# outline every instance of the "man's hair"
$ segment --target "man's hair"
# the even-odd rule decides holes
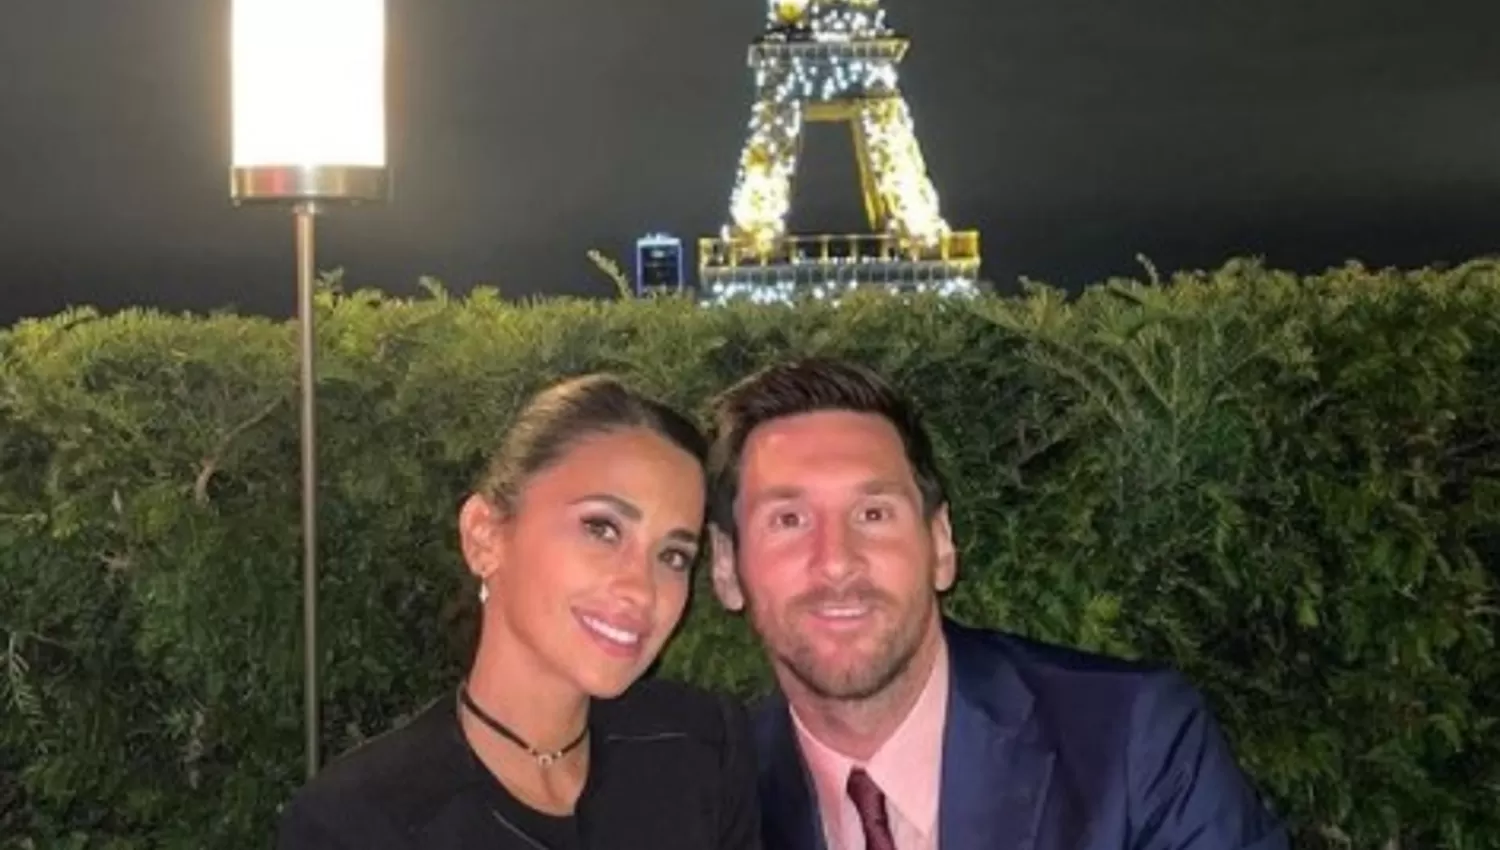
[[[739,539],[735,514],[744,448],[751,433],[761,425],[792,416],[821,411],[844,411],[877,415],[890,421],[899,435],[922,498],[924,514],[929,518],[947,502],[946,486],[936,462],[931,440],[912,402],[874,371],[850,362],[824,358],[805,358],[770,366],[740,381],[713,400],[714,441],[710,450],[708,464],[710,521],[735,542]]]

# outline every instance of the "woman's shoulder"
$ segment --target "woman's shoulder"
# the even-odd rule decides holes
[[[711,847],[728,850],[759,847],[756,763],[746,711],[736,698],[677,681],[653,677],[639,681],[617,699],[596,703],[596,728],[602,739],[601,781],[596,786],[594,815],[620,834],[632,836],[620,846]]]
[[[742,740],[748,727],[744,706],[734,697],[681,681],[652,676],[640,680],[617,698],[598,702],[595,709],[600,731],[612,738],[664,736],[689,737],[717,745]]]
[[[303,834],[372,842],[369,846],[380,846],[378,836],[403,834],[415,823],[419,823],[444,806],[469,783],[460,758],[462,751],[455,746],[457,725],[452,700],[438,700],[417,713],[411,720],[330,760],[291,800],[282,815],[280,848],[324,846],[298,840]]]

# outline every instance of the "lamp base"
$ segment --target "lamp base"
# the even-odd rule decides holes
[[[358,203],[384,201],[389,193],[389,169],[367,166],[287,166],[236,167],[231,169],[230,199],[237,205],[247,203],[330,202]]]

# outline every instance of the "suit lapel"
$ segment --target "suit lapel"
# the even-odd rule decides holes
[[[1072,784],[1057,775],[1055,748],[1040,717],[1033,711],[1034,696],[1001,649],[980,634],[950,621],[944,621],[951,668],[950,689],[944,735],[939,818],[940,850],[1050,850],[1077,846],[1084,825],[1075,814],[1080,811]],[[756,711],[764,846],[778,850],[826,850],[821,819],[785,700],[777,693],[766,699]]]
[[[762,825],[764,846],[778,850],[825,850],[821,817],[812,796],[810,778],[800,752],[786,704],[779,694],[767,699],[757,711],[758,750],[762,755],[760,770],[760,790],[763,814]]]
[[[943,748],[942,790],[939,814],[941,850],[1038,850],[1067,844],[1062,833],[1068,831],[1064,817],[1068,795],[1054,777],[1056,753],[1033,709],[1033,695],[1000,650],[962,627],[948,622],[945,626],[951,666],[950,693]]]

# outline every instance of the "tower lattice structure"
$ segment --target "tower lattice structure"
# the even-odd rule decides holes
[[[775,301],[802,292],[827,297],[859,285],[881,285],[906,290],[975,291],[980,260],[977,232],[953,230],[942,216],[938,194],[927,170],[908,105],[899,87],[898,68],[910,41],[887,26],[880,0],[769,0],[766,29],[752,44],[747,57],[755,79],[755,99],[730,201],[730,220],[718,236],[699,240],[700,283],[709,301],[744,297]],[[852,235],[788,233],[787,222],[805,127],[810,122],[843,122],[851,131],[869,233]]]

